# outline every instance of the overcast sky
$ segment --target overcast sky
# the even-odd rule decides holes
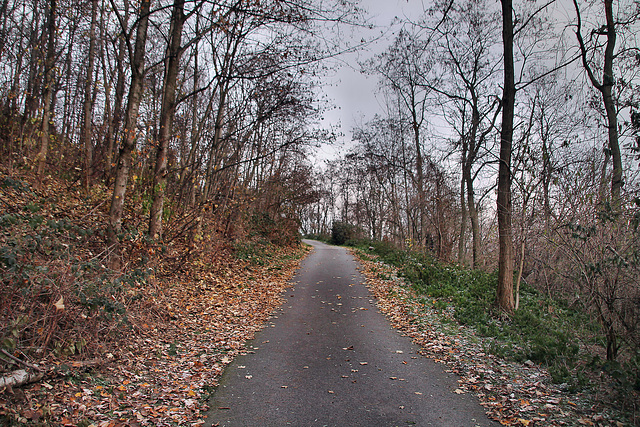
[[[353,43],[364,39],[368,41],[384,35],[364,50],[340,56],[342,65],[326,77],[322,92],[336,108],[323,114],[324,120],[321,124],[326,127],[337,126],[337,130],[343,134],[337,146],[321,148],[318,154],[318,159],[331,158],[343,153],[351,140],[351,132],[354,126],[362,124],[373,118],[376,113],[382,113],[382,109],[376,95],[378,85],[376,76],[368,76],[361,73],[359,63],[363,62],[386,49],[399,29],[399,25],[392,25],[396,17],[401,18],[407,17],[416,20],[428,5],[428,1],[418,0],[361,0],[359,4],[361,8],[366,10],[370,21],[377,27],[372,30],[358,30],[353,36]]]

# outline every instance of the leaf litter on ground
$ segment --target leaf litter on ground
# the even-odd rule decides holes
[[[487,416],[505,426],[624,426],[614,408],[600,405],[596,396],[586,393],[570,393],[557,384],[553,384],[550,375],[546,369],[529,361],[522,363],[508,361],[489,353],[490,339],[479,336],[474,329],[459,324],[454,318],[453,308],[449,307],[443,309],[425,302],[398,274],[397,268],[384,264],[370,254],[363,258],[358,250],[351,250],[360,263],[360,271],[366,278],[367,286],[376,299],[378,308],[390,321],[394,327],[421,347],[420,354],[446,366],[446,370],[459,376],[458,387],[450,392],[458,394],[470,393],[475,395],[486,409]]]
[[[301,245],[286,247],[269,246],[269,254],[258,262],[237,257],[227,248],[218,251],[204,247],[211,243],[210,239],[195,244],[195,249],[184,244],[168,245],[163,254],[156,253],[153,273],[143,281],[128,284],[124,296],[130,301],[124,322],[91,323],[99,335],[91,341],[91,355],[98,358],[96,363],[79,360],[87,351],[76,349],[69,354],[42,353],[39,365],[52,367],[43,380],[17,388],[0,390],[0,425],[43,425],[112,427],[117,426],[198,426],[204,424],[208,398],[224,368],[237,355],[245,351],[243,344],[262,328],[282,301],[282,292],[287,288],[301,258],[307,249]],[[81,218],[88,222],[98,223],[104,214],[100,203],[75,193],[58,199],[56,182],[38,191],[16,191],[6,186],[2,187],[2,198],[9,211],[22,212],[22,207],[36,202],[42,205],[39,215],[45,217]],[[44,308],[54,330],[61,337],[85,331],[93,317],[86,317],[84,308],[57,294],[68,290],[51,281],[50,304],[44,300]],[[91,259],[101,240],[90,236],[88,240],[76,248],[75,257]],[[144,244],[132,241],[130,257],[152,255],[154,251]],[[2,237],[19,239],[21,233],[38,232],[41,221],[31,228],[19,229],[13,224],[12,234]],[[43,257],[30,259],[34,266],[59,267]],[[168,263],[166,259],[188,259],[187,263]],[[88,227],[78,220],[77,228]],[[74,276],[68,275],[69,284]]]
[[[100,358],[98,366],[62,356],[45,356],[38,363],[52,365],[56,368],[40,382],[0,393],[0,420],[14,424],[78,426],[198,426],[204,423],[208,399],[225,367],[239,354],[246,351],[242,344],[264,326],[281,301],[281,293],[288,285],[304,249],[286,248],[275,250],[264,265],[220,251],[187,248],[195,254],[188,259],[185,255],[185,244],[169,246],[162,257],[174,259],[173,266],[159,261],[153,274],[144,282],[130,284],[126,292],[132,304],[128,306],[128,329],[113,328],[99,332],[106,338],[96,351]],[[451,311],[427,307],[401,282],[392,268],[363,260],[363,271],[382,311],[386,313],[395,326],[422,346],[424,354],[448,365],[449,370],[462,376],[458,387],[452,393],[476,393],[492,417],[505,425],[620,425],[608,414],[595,412],[580,395],[569,395],[550,383],[548,372],[535,365],[510,363],[485,353],[482,340],[471,329],[456,326]],[[49,218],[53,227],[62,224],[61,219],[70,218],[74,222],[64,225],[86,230],[86,223],[100,223],[103,216],[100,193],[86,199],[80,192],[59,197],[58,185],[53,184],[36,194],[14,186],[3,188],[5,205],[24,217],[25,231],[12,225],[14,235],[37,233],[41,218]],[[82,310],[51,289],[49,316],[51,321],[66,319],[86,322]],[[96,259],[102,243],[97,234],[84,234],[83,243],[74,248],[74,256],[80,259]],[[130,258],[154,254],[140,239],[130,242]],[[66,249],[80,238],[68,232],[58,246]],[[62,266],[62,258],[55,261],[33,260],[53,269]],[[33,216],[20,207],[42,205]],[[116,340],[112,338],[114,331],[121,333]],[[65,269],[65,278],[73,279]]]

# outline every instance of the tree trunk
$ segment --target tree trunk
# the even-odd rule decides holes
[[[136,132],[139,106],[141,102],[145,67],[145,52],[150,6],[150,0],[143,0],[140,7],[139,20],[136,37],[134,56],[130,66],[132,73],[125,118],[125,124],[123,140],[119,156],[110,211],[108,229],[108,245],[115,246],[116,250],[112,259],[113,268],[119,268],[119,262],[117,250],[118,236],[122,228],[122,216],[128,179],[131,166],[132,154],[136,141]]]
[[[68,139],[67,135],[71,136],[74,122],[76,119],[76,115],[77,105],[75,101],[76,97],[79,92],[77,87],[79,83],[77,79],[74,79],[75,75],[73,64],[73,60],[75,36],[78,26],[71,26],[71,33],[68,38],[69,42],[66,47],[66,56],[63,70],[60,76],[65,76],[65,80],[64,84],[67,88],[64,92],[64,99],[63,104],[64,106],[62,120],[62,127],[61,134],[63,139]]]
[[[199,139],[200,129],[198,122],[198,94],[196,92],[199,86],[199,65],[198,61],[199,49],[197,40],[194,47],[194,54],[193,89],[194,93],[191,102],[191,119],[190,146],[188,154],[183,164],[180,179],[180,187],[182,190],[181,200],[184,193],[190,199],[189,204],[192,208],[195,205],[190,201],[195,199],[197,188],[195,163]],[[196,33],[199,33],[199,15],[196,18]],[[209,103],[207,110],[209,109]]]
[[[499,243],[497,302],[498,307],[508,313],[513,313],[515,305],[513,290],[513,276],[514,268],[512,238],[512,229],[511,218],[512,214],[511,191],[511,161],[515,99],[515,85],[513,51],[513,19],[512,0],[501,0],[502,7],[503,29],[502,33],[504,54],[504,85],[502,101],[502,121],[501,132],[497,204]]]
[[[33,117],[37,109],[38,101],[37,93],[39,89],[40,82],[41,62],[39,52],[38,32],[40,25],[40,16],[39,9],[35,8],[33,15],[33,19],[31,23],[31,30],[28,45],[30,53],[29,58],[29,70],[26,89],[22,122],[23,128],[28,120]],[[40,36],[40,45],[44,45],[44,35]],[[46,31],[43,27],[42,34]]]
[[[159,144],[157,152],[154,174],[153,199],[150,215],[149,230],[149,235],[152,240],[162,240],[162,219],[167,170],[167,157],[172,130],[172,124],[175,111],[176,85],[180,59],[182,31],[185,17],[183,12],[184,8],[184,0],[174,0],[171,24],[171,31],[169,43],[167,49],[167,54],[159,127]]]
[[[416,179],[418,198],[419,219],[420,223],[419,227],[420,233],[420,243],[425,251],[427,248],[427,231],[426,204],[426,200],[424,192],[424,183],[423,158],[420,141],[420,127],[418,123],[415,110],[412,111],[413,117],[414,142],[416,151],[416,169],[417,175]]]
[[[550,239],[551,219],[550,190],[552,175],[552,170],[550,152],[548,145],[548,138],[542,136],[542,143],[543,167],[542,177],[543,191],[543,205],[546,237]]]
[[[84,143],[85,157],[84,167],[85,171],[84,181],[85,189],[88,193],[91,182],[93,154],[92,131],[92,96],[93,74],[95,58],[96,30],[98,0],[92,0],[92,11],[89,37],[90,37],[89,51],[88,54],[83,107],[83,125],[82,138]]]
[[[105,177],[107,181],[113,176],[114,162],[113,157],[117,147],[116,141],[119,137],[119,131],[123,116],[122,106],[124,98],[126,77],[124,69],[124,57],[126,50],[126,44],[125,40],[129,17],[129,0],[124,0],[124,6],[125,12],[122,24],[123,25],[122,32],[119,37],[118,51],[116,56],[117,72],[117,78],[115,90],[115,95],[112,120],[108,128],[106,139],[107,139],[107,146],[105,172]]]
[[[50,0],[49,7],[47,25],[47,53],[45,61],[44,76],[45,77],[42,97],[43,99],[43,108],[41,128],[40,149],[36,157],[37,169],[37,177],[43,178],[49,146],[50,132],[51,109],[54,79],[53,81],[55,57],[55,43],[56,27],[55,16],[57,12],[57,7],[56,0]]]
[[[608,361],[614,361],[617,359],[618,351],[617,335],[614,328],[612,323],[608,326],[606,335],[607,341],[607,347],[606,356]]]
[[[473,182],[473,178],[471,172],[471,164],[468,164],[464,171],[467,191],[467,208],[471,224],[472,234],[472,249],[473,267],[476,268],[480,267],[482,259],[481,240],[478,212],[475,202],[475,198]]]
[[[466,264],[465,254],[466,238],[466,234],[468,217],[468,213],[466,205],[465,197],[465,180],[463,176],[460,182],[460,198],[461,210],[460,231],[460,235],[458,243],[458,263],[462,265]],[[464,164],[466,155],[466,151],[463,151],[463,164]]]
[[[7,28],[7,20],[8,18],[7,7],[9,3],[9,0],[3,0],[0,5],[0,17],[2,17],[2,25],[0,29],[0,46],[6,46],[6,36],[9,31]],[[2,60],[2,57],[0,55],[0,60]]]
[[[217,113],[216,116],[214,128],[214,135],[205,174],[205,187],[201,197],[201,202],[207,201],[211,195],[213,188],[213,181],[215,173],[217,159],[217,155],[222,135],[226,97],[227,92],[226,89],[221,87]]]
[[[476,207],[474,187],[474,178],[472,172],[473,166],[476,160],[479,150],[483,143],[486,134],[478,135],[478,130],[480,126],[481,117],[478,105],[478,97],[473,89],[471,93],[472,103],[472,120],[468,145],[468,152],[466,158],[466,163],[464,166],[463,175],[466,182],[467,194],[467,206],[471,222],[472,232],[472,245],[473,267],[478,268],[481,263],[482,257],[480,228],[477,207]]]
[[[22,37],[19,42],[18,49],[19,53],[16,58],[16,64],[13,75],[11,89],[10,93],[13,94],[10,101],[7,105],[9,110],[12,114],[16,114],[18,110],[18,93],[20,85],[20,80],[23,74],[23,60],[25,52],[22,44],[23,40]]]
[[[612,89],[615,82],[613,71],[613,61],[615,57],[616,31],[613,13],[613,0],[604,0],[607,41],[603,57],[603,74],[601,84],[597,79],[588,61],[588,53],[581,32],[581,15],[577,1],[573,1],[577,16],[577,25],[576,34],[579,44],[582,62],[591,83],[601,94],[607,118],[608,138],[608,145],[613,165],[611,180],[611,202],[614,207],[619,206],[622,186],[622,176],[623,172],[618,130],[616,105],[612,93]]]
[[[607,25],[607,44],[605,49],[603,73],[603,82],[601,91],[607,117],[609,148],[611,152],[613,168],[611,183],[611,187],[612,205],[619,206],[622,186],[622,165],[621,152],[619,144],[617,117],[615,102],[612,95],[612,89],[615,82],[613,71],[613,65],[616,36],[615,22],[613,16],[612,6],[613,0],[604,0],[605,13]]]

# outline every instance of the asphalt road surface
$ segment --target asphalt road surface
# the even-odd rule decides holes
[[[445,373],[443,366],[417,354],[418,348],[392,328],[387,320],[377,310],[351,255],[342,248],[307,240],[315,249],[302,263],[293,287],[286,292],[286,301],[267,326],[247,346],[249,353],[238,357],[228,366],[210,402],[211,409],[206,426],[454,426],[458,427],[495,425],[486,417],[484,410],[472,395],[452,393],[457,387],[457,376]]]

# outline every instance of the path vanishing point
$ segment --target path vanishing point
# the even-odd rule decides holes
[[[417,354],[418,347],[397,332],[377,309],[352,256],[343,248],[306,240],[315,250],[303,261],[294,281],[294,286],[285,292],[286,301],[267,326],[247,346],[249,353],[238,357],[227,367],[211,400],[206,426],[443,426],[467,427],[496,425],[487,418],[484,410],[472,395],[452,393],[457,387],[457,375],[445,373],[444,366]]]

